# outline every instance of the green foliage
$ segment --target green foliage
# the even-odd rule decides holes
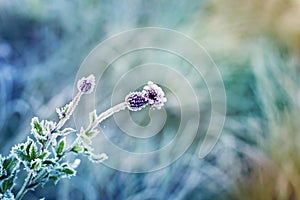
[[[56,154],[58,155],[62,155],[65,145],[66,142],[66,138],[62,138],[64,139],[61,139],[58,143],[56,150]]]
[[[18,171],[18,168],[19,164],[18,159],[11,155],[5,158],[0,157],[0,199],[13,199],[13,195],[11,191],[12,191],[13,187],[15,184],[16,176],[15,176]]]
[[[77,160],[75,165],[70,164],[73,162],[64,160],[65,155],[71,152],[77,155],[80,154],[87,156],[92,160],[101,161],[105,160],[108,157],[104,154],[95,155],[92,151],[91,144],[91,138],[98,134],[97,130],[89,128],[85,130],[82,128],[76,139],[69,145],[66,138],[69,134],[76,132],[75,129],[68,127],[61,130],[60,129],[69,118],[77,105],[82,93],[80,93],[72,101],[61,109],[56,109],[59,119],[58,123],[51,121],[44,120],[40,121],[37,117],[32,118],[31,125],[31,132],[33,138],[27,137],[26,141],[16,145],[12,148],[9,156],[4,158],[0,154],[0,199],[4,199],[8,200],[13,199],[21,199],[27,191],[32,190],[39,186],[43,186],[47,182],[52,181],[56,184],[61,178],[69,178],[76,175],[76,168],[80,162]],[[27,175],[22,186],[14,188],[17,176],[20,171],[25,171]],[[92,117],[91,123],[95,122],[97,116],[95,111],[89,116]],[[12,191],[18,191],[15,195]]]

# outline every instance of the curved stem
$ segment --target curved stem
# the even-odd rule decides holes
[[[22,197],[26,194],[27,190],[26,188],[27,186],[30,182],[33,174],[32,173],[31,171],[27,176],[21,188],[17,194],[15,199],[18,200],[22,199]]]
[[[126,102],[121,102],[123,103],[120,103],[114,106],[103,112],[97,117],[93,123],[89,125],[86,131],[87,132],[88,132],[93,129],[97,127],[101,122],[109,117],[115,113],[116,113],[127,108],[127,106]]]
[[[54,129],[50,131],[49,137],[47,141],[45,143],[42,148],[42,152],[43,151],[48,148],[49,145],[54,137],[53,134],[63,126],[71,116],[73,113],[79,102],[81,97],[83,94],[83,92],[78,92],[72,101],[71,100],[70,106],[67,112],[64,117],[59,120],[57,124],[54,128]]]
[[[59,120],[59,121],[56,126],[52,131],[51,129],[51,133],[53,133],[57,130],[58,130],[63,126],[73,113],[79,102],[81,97],[83,94],[82,92],[78,92],[77,94],[71,102],[70,106],[67,112],[63,118]]]

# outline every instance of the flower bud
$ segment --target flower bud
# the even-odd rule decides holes
[[[143,108],[148,104],[148,100],[144,97],[144,93],[142,92],[131,92],[133,93],[128,94],[125,99],[126,104],[129,110],[136,111],[141,110]]]
[[[88,94],[92,92],[93,92],[95,85],[95,79],[94,75],[89,75],[91,76],[81,78],[78,82],[77,85],[78,90],[81,92],[86,93],[84,94]]]

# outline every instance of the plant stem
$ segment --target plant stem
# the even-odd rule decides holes
[[[73,113],[79,102],[81,97],[83,94],[82,92],[78,92],[74,98],[71,102],[70,106],[67,112],[64,117],[60,119],[55,127],[50,132],[48,140],[45,143],[42,148],[42,152],[43,151],[48,148],[48,147],[51,142],[55,137],[53,136],[57,130],[59,130],[67,121],[71,116]]]
[[[32,173],[31,171],[27,176],[21,188],[17,194],[15,199],[18,200],[22,199],[22,197],[26,194],[27,190],[26,188],[27,186],[30,182],[33,174]]]
[[[51,134],[55,132],[55,131],[60,129],[63,126],[73,113],[79,102],[81,97],[83,94],[82,92],[78,92],[77,94],[71,102],[70,106],[66,114],[65,113],[65,117],[61,118],[54,129],[52,131],[51,129]]]
[[[89,125],[89,126],[86,130],[86,132],[90,132],[88,131],[92,130],[98,126],[101,122],[109,117],[115,113],[120,112],[118,111],[124,110],[127,106],[126,102],[121,102],[123,103],[120,103],[114,106],[103,112],[97,117],[93,123]]]

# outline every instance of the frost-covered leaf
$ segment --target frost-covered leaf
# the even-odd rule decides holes
[[[31,169],[32,169],[36,171],[40,170],[40,169],[42,165],[42,161],[40,159],[36,159],[32,161],[31,164]]]
[[[68,105],[67,103],[64,107],[60,108],[56,108],[56,111],[58,115],[59,119],[61,119],[65,117],[66,117],[68,111],[70,106],[70,102]]]
[[[5,170],[7,174],[12,174],[18,166],[19,162],[18,162],[17,158],[16,158],[12,156],[5,158],[3,161],[2,167],[4,171]]]
[[[51,134],[51,131],[55,129],[56,125],[56,123],[52,121],[45,120],[45,124],[43,128],[46,135],[47,136]]]
[[[25,153],[21,150],[17,148],[13,151],[14,153],[20,161],[25,162],[29,162],[31,160],[30,156]]]
[[[37,148],[35,144],[33,143],[31,146],[30,150],[29,154],[30,152],[30,156],[31,160],[33,160],[37,158]]]
[[[37,147],[34,141],[28,137],[26,142],[24,143],[22,143],[13,147],[11,153],[17,157],[20,161],[25,162],[29,162],[32,160],[36,159],[38,155],[37,148]]]
[[[66,142],[66,138],[65,137],[61,139],[58,143],[56,151],[57,155],[63,154],[62,153],[65,147]]]
[[[38,142],[42,144],[43,142],[43,141],[47,140],[47,137],[46,130],[44,130],[44,120],[43,120],[40,122],[39,122],[37,117],[33,117],[35,118],[32,118],[31,127],[31,132],[37,140]]]
[[[79,153],[83,152],[83,147],[79,146],[80,145],[76,145],[72,147],[71,151],[76,152],[74,153]]]
[[[102,154],[92,154],[89,156],[89,160],[96,163],[100,163],[106,160],[107,158],[108,160],[108,156],[104,153],[100,153]]]
[[[87,132],[85,132],[85,135],[89,137],[90,138],[92,138],[96,136],[99,132],[98,130],[94,129],[92,130],[91,130]]]
[[[53,166],[57,164],[55,160],[53,159],[48,159],[46,160],[45,160],[41,163],[44,165],[52,165]]]
[[[1,182],[1,189],[3,192],[8,191],[10,191],[12,188],[14,184],[14,178],[16,178],[12,176],[2,181]]]
[[[91,144],[92,142],[90,138],[83,133],[84,134],[81,133],[77,135],[80,137],[78,137],[80,141],[81,142],[85,145],[83,146],[87,146]]]
[[[71,128],[66,128],[60,132],[60,135],[65,136],[76,131],[75,129]]]
[[[32,131],[37,133],[38,134],[42,136],[43,134],[43,130],[42,126],[43,126],[39,121],[37,117],[33,117],[35,118],[32,118],[31,127],[32,125]]]
[[[56,127],[56,123],[52,121],[45,120],[39,121],[37,117],[33,117],[35,118],[32,118],[31,127],[31,132],[39,143],[42,144],[47,140],[51,133],[55,128]]]
[[[49,179],[53,181],[55,185],[58,183],[59,179],[59,177],[54,175],[50,176]]]
[[[93,111],[89,113],[89,118],[90,124],[94,123],[97,117],[96,110]]]
[[[50,154],[50,152],[46,150],[45,151],[41,153],[38,157],[39,159],[43,160],[49,156]]]
[[[33,143],[33,140],[29,138],[28,139],[25,145],[26,146],[25,150],[26,148],[26,154],[29,155],[30,155],[30,150]]]
[[[76,171],[70,167],[66,167],[62,169],[62,172],[66,174],[68,176],[74,176],[76,173]]]

